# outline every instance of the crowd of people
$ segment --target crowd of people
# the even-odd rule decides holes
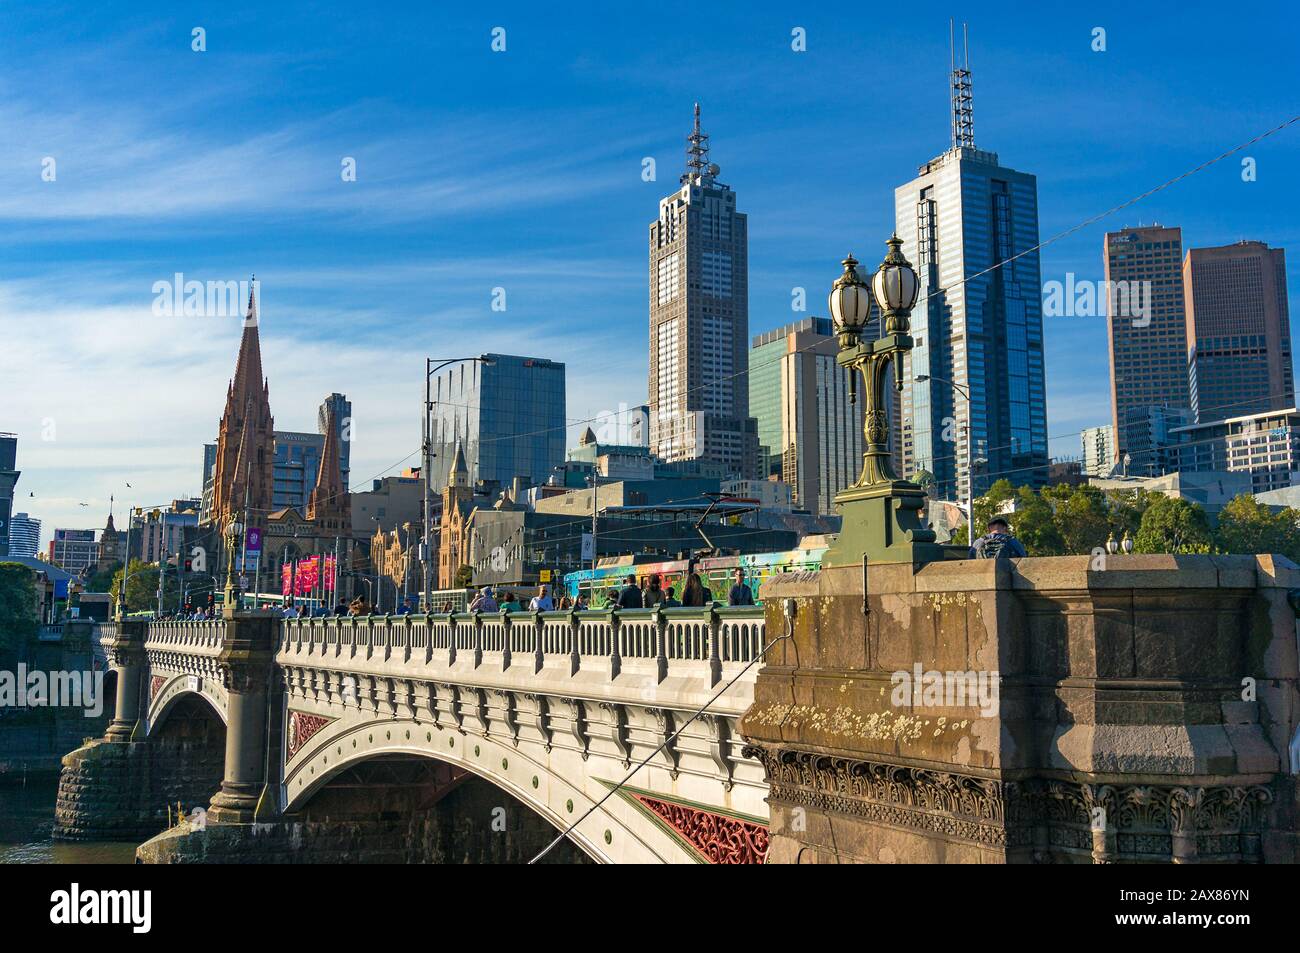
[[[549,585],[542,584],[525,604],[518,590],[483,586],[466,605],[466,611],[486,613],[512,612],[584,611],[592,608],[607,609],[624,609],[702,607],[720,604],[695,571],[686,576],[679,599],[677,586],[664,587],[658,573],[639,579],[631,572],[626,576],[623,587],[610,589],[600,605],[592,606],[584,593],[572,597],[566,592],[556,598]],[[357,596],[349,602],[339,601],[335,606],[301,607],[288,599],[278,608],[284,618],[312,618],[373,616],[384,614],[363,596]],[[746,584],[743,569],[737,568],[727,598],[728,606],[755,606],[754,591]],[[168,613],[157,617],[161,620],[181,620],[204,621],[219,617],[220,609],[204,606],[191,612]],[[409,601],[403,600],[390,614],[408,615],[419,610]],[[434,611],[441,614],[453,613],[457,608],[445,598]]]

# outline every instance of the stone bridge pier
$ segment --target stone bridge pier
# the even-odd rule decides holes
[[[915,571],[907,564],[849,566],[778,577],[764,586],[768,631],[788,624],[790,636],[772,648],[741,726],[750,756],[762,762],[770,786],[771,862],[1150,863],[1295,863],[1300,857],[1297,829],[1300,753],[1296,607],[1300,602],[1300,569],[1278,556],[1107,556],[934,562]]]

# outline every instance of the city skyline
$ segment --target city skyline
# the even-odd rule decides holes
[[[697,100],[750,220],[750,335],[818,314],[840,257],[852,250],[872,270],[892,220],[892,189],[948,141],[946,15],[907,24],[908,49],[890,31],[848,34],[836,21],[771,9],[736,27],[742,37],[700,39],[723,64],[758,46],[766,79],[737,65],[701,89],[697,78],[659,76],[609,28],[574,35],[558,52],[526,11],[503,14],[510,45],[493,61],[488,22],[428,23],[442,54],[434,82],[405,93],[410,63],[364,78],[356,70],[416,40],[375,37],[355,52],[325,23],[305,22],[302,62],[270,64],[257,58],[269,40],[239,29],[239,13],[207,23],[208,52],[190,52],[188,21],[89,17],[79,38],[57,43],[23,15],[5,40],[0,128],[13,133],[0,151],[8,259],[0,267],[0,304],[22,365],[3,372],[24,475],[15,503],[47,526],[101,526],[111,492],[125,505],[199,494],[191,459],[216,425],[239,320],[153,316],[154,284],[179,272],[198,280],[237,280],[255,269],[263,282],[265,360],[285,429],[309,432],[321,393],[346,392],[358,405],[351,485],[418,463],[419,355],[440,355],[447,334],[474,352],[533,353],[568,365],[569,447],[595,413],[645,401],[646,217],[679,171],[684,124]],[[979,140],[995,145],[1004,163],[1037,176],[1041,238],[1047,239],[1276,125],[1289,113],[1267,78],[1282,67],[1286,25],[1234,60],[1231,25],[1209,38],[1183,22],[1161,23],[1169,38],[1112,14],[1107,51],[1091,51],[1091,23],[1043,13],[1000,33],[990,11],[969,10]],[[1248,237],[1282,249],[1295,246],[1294,204],[1282,171],[1300,152],[1290,129],[1242,153],[1258,161],[1258,180],[1243,182],[1237,156],[1042,251],[1042,281],[1102,277],[1097,249],[1103,232],[1154,220],[1182,226],[1187,247],[1221,246]],[[1050,452],[1077,456],[1078,430],[1109,419],[1105,317],[1045,318]],[[910,79],[873,109],[886,123],[839,129],[844,117],[812,94],[852,74],[853,88],[872,89],[885,49]],[[135,48],[174,45],[172,105],[150,116],[149,75],[131,67],[95,89]],[[1194,92],[1158,75],[1161,64],[1206,50],[1227,60],[1224,78],[1200,77]],[[43,54],[67,74],[69,91],[51,93],[24,77],[23,33],[41,36]],[[336,64],[358,85],[313,96],[308,89],[313,57]],[[428,138],[452,130],[475,163],[426,158]],[[1148,83],[1143,121],[1114,109],[1132,75]],[[120,102],[84,130],[73,106],[116,96]],[[817,150],[820,169],[810,176],[800,143],[849,142],[848,148]],[[216,97],[227,108],[200,124],[183,113]],[[1076,71],[1069,83],[1037,67],[1056,60]],[[357,182],[339,180],[340,159],[357,157]],[[475,117],[476,105],[493,97],[516,105]],[[563,221],[577,196],[588,200],[580,225]],[[41,182],[41,157],[58,159],[58,180]],[[562,76],[529,91],[532,77],[559,64]],[[790,50],[792,27],[807,29],[807,52]],[[647,24],[669,60],[677,42]],[[806,291],[807,311],[790,310],[794,288]],[[574,174],[577,137],[585,143],[583,175]],[[491,310],[495,287],[505,288],[506,311]],[[657,180],[643,180],[644,157],[656,159]],[[1251,110],[1240,109],[1243,84],[1253,92]],[[1026,72],[1036,75],[1033,93],[1020,89]],[[274,79],[280,94],[254,88]],[[1195,122],[1179,114],[1195,101]]]

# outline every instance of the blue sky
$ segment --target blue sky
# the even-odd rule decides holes
[[[792,320],[791,288],[804,287],[816,314],[846,250],[874,263],[892,226],[892,190],[948,144],[947,17],[970,21],[977,144],[1039,179],[1040,233],[1046,239],[1300,113],[1293,85],[1300,21],[1286,4],[1251,3],[1247,17],[1210,4],[1098,4],[1058,11],[1008,3],[847,15],[844,6],[649,4],[601,14],[549,5],[411,6],[184,4],[20,5],[6,0],[0,46],[0,308],[8,354],[0,364],[0,429],[20,434],[18,506],[54,526],[101,525],[110,494],[148,505],[199,491],[201,444],[215,434],[240,330],[233,318],[154,316],[152,285],[178,272],[199,280],[236,280],[255,272],[263,285],[262,341],[277,427],[313,430],[316,404],[333,389],[354,399],[353,486],[415,461],[423,357],[503,350],[566,361],[571,422],[646,400],[646,228],[681,168],[693,102],[700,101],[715,160],[750,221],[750,330],[755,333]],[[1291,287],[1298,285],[1300,123],[1242,153],[1257,160],[1258,180],[1243,183],[1239,155],[1043,250],[1043,279],[1100,278],[1103,232],[1138,222],[1182,225],[1188,247],[1255,238],[1288,250]],[[1078,455],[1077,430],[1109,419],[1104,319],[1073,317],[1046,320],[1049,427],[1055,455]],[[342,157],[357,159],[357,182],[341,181]],[[806,29],[807,52],[791,51],[792,28]],[[492,288],[506,288],[507,311],[491,311]],[[641,180],[645,156],[656,158],[658,182]],[[491,51],[492,28],[506,29],[506,52]],[[1091,50],[1093,27],[1106,29],[1106,52]],[[192,28],[206,30],[206,52],[191,50]],[[56,159],[56,181],[41,180],[43,158]]]

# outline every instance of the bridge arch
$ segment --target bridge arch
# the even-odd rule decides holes
[[[432,759],[476,777],[498,789],[547,822],[557,835],[584,815],[626,772],[601,782],[572,765],[554,763],[559,749],[547,753],[538,746],[512,744],[508,739],[482,736],[410,719],[342,718],[330,722],[304,743],[297,744],[287,764],[282,787],[282,809],[287,815],[302,811],[329,782],[352,767],[380,756],[411,756]],[[615,794],[568,834],[568,840],[587,857],[599,863],[687,863],[701,859],[629,795]],[[291,724],[285,740],[292,744],[295,730]],[[578,766],[587,763],[573,755]]]
[[[162,675],[152,674],[148,688],[150,697],[146,722],[146,735],[152,735],[163,725],[178,702],[191,697],[202,700],[224,727],[228,722],[225,691],[215,680],[189,674]]]

